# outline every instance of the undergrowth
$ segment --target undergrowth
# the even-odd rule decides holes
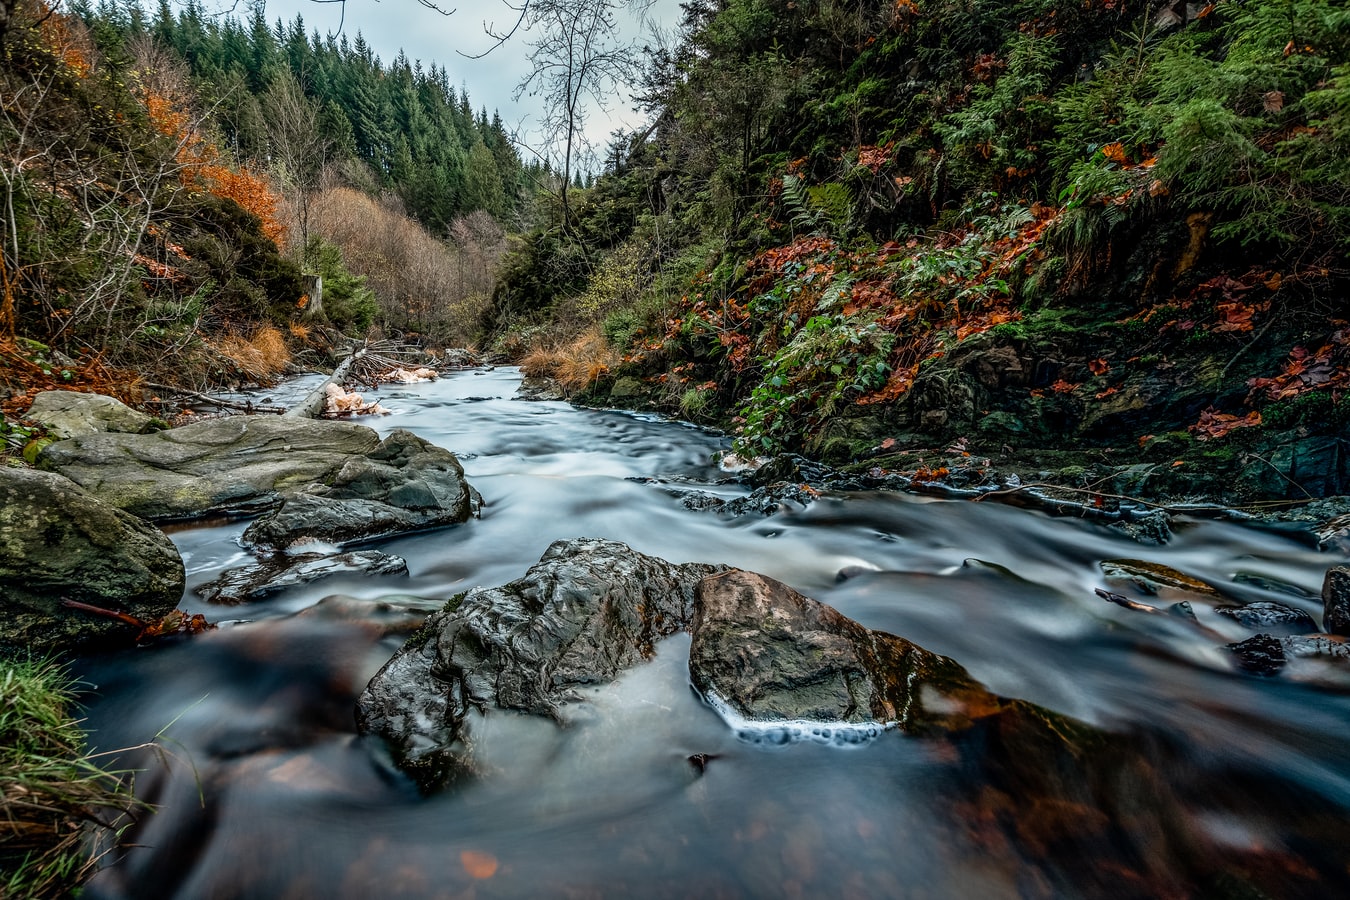
[[[0,673],[0,837],[0,896],[19,898],[67,897],[92,871],[98,862],[93,833],[116,828],[132,808],[133,800],[113,775],[103,770],[86,755],[84,736],[73,714],[74,703],[68,673],[52,662],[21,661],[5,663]]]

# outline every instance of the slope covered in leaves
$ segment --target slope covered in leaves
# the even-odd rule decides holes
[[[579,220],[544,230],[518,251],[499,290],[501,318],[601,329],[626,361],[608,374],[646,378],[654,402],[733,424],[747,452],[802,449],[843,462],[882,446],[932,446],[962,435],[1007,447],[1078,447],[1171,459],[1184,450],[1228,462],[1295,438],[1329,459],[1302,490],[1350,489],[1338,435],[1346,420],[1345,307],[1350,231],[1350,11],[1325,0],[1260,0],[1195,4],[1118,0],[907,0],[854,4],[724,0],[688,4],[680,39],[657,54],[645,87],[653,128],[611,148],[607,172],[579,205]],[[631,246],[644,248],[636,270],[649,286],[639,298],[595,298],[595,284]]]
[[[133,379],[107,366],[153,373],[229,367],[229,355],[212,351],[213,338],[250,333],[264,326],[286,326],[303,291],[299,270],[277,250],[276,193],[265,179],[227,160],[201,131],[185,101],[121,60],[104,56],[80,21],[38,6],[22,9],[4,36],[0,89],[4,102],[0,131],[0,172],[4,189],[3,307],[0,311],[0,339],[13,391],[30,391],[45,382],[119,389],[108,383]]]

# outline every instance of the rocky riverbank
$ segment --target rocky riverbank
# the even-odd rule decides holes
[[[277,563],[272,557],[302,556],[315,543],[344,546],[460,523],[475,515],[481,501],[453,454],[401,429],[382,439],[374,430],[354,423],[271,416],[230,416],[173,428],[152,428],[112,399],[75,398],[80,402],[46,406],[100,411],[62,429],[74,436],[47,444],[35,458],[42,470],[0,468],[0,523],[5,539],[0,564],[4,609],[0,621],[0,649],[42,652],[86,648],[136,637],[136,622],[152,624],[172,612],[183,594],[184,574],[179,552],[156,525],[216,516],[257,516],[243,539],[260,561],[233,576],[237,594],[255,591],[269,574],[307,581],[346,567],[389,570],[390,560],[350,554],[337,565],[303,568]]]

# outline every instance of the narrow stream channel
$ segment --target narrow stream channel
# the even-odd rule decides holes
[[[410,576],[335,577],[238,608],[205,605],[191,588],[248,559],[235,542],[246,522],[212,523],[173,531],[190,573],[184,608],[223,623],[216,634],[90,661],[79,674],[95,688],[87,715],[95,743],[137,774],[137,793],[159,811],[143,816],[86,894],[90,898],[399,897],[735,897],[1346,896],[1350,875],[1350,671],[1308,661],[1271,680],[1238,673],[1212,631],[1236,642],[1253,633],[1212,610],[1217,604],[1271,599],[1320,616],[1319,587],[1332,558],[1291,535],[1215,521],[1182,521],[1166,547],[1143,546],[1104,526],[996,505],[878,493],[825,497],[807,508],[737,518],[684,508],[676,492],[693,487],[731,497],[745,493],[710,462],[726,439],[655,417],[512,400],[520,375],[501,368],[380,392],[392,415],[364,422],[382,432],[404,427],[458,454],[486,503],[480,520],[379,545],[408,561]],[[722,562],[775,577],[861,621],[954,658],[997,693],[1037,703],[1109,732],[1106,744],[1140,749],[1136,761],[1104,769],[1087,760],[1043,773],[1056,790],[1030,789],[969,747],[889,733],[867,744],[779,743],[740,737],[689,689],[684,636],[668,638],[653,661],[593,692],[568,729],[526,716],[494,716],[478,749],[485,775],[424,799],[353,726],[353,697],[400,642],[311,608],[329,594],[434,607],[460,590],[517,579],[557,538],[606,537],[672,561]],[[1221,597],[1164,589],[1156,597],[1105,579],[1100,561],[1142,558],[1215,585]],[[1100,586],[1158,606],[1189,599],[1200,623],[1111,606],[1093,593]],[[1035,762],[1036,746],[1003,751]],[[708,754],[702,771],[688,758]]]

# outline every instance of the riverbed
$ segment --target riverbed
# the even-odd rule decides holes
[[[378,549],[407,559],[408,576],[341,576],[277,592],[261,603],[223,608],[200,601],[192,589],[250,558],[237,544],[246,521],[209,522],[172,530],[189,572],[183,608],[222,623],[214,634],[87,661],[80,674],[92,686],[87,720],[97,746],[135,774],[136,791],[158,811],[141,815],[91,884],[92,898],[379,897],[782,897],[1337,896],[1350,873],[1350,676],[1332,664],[1306,660],[1273,679],[1243,674],[1222,645],[1254,633],[1213,610],[1218,605],[1270,599],[1321,617],[1318,589],[1333,558],[1299,536],[1223,521],[1179,520],[1166,546],[1145,546],[1104,525],[998,505],[891,493],[828,494],[806,507],[788,502],[773,516],[688,509],[681,494],[695,489],[730,499],[748,492],[715,463],[726,437],[653,416],[515,400],[516,370],[460,372],[433,383],[383,388],[377,396],[392,415],[359,420],[384,434],[402,427],[455,452],[485,503],[478,521],[379,543]],[[956,659],[997,694],[1033,702],[1105,736],[1107,764],[1088,753],[1057,762],[1045,785],[1010,776],[998,753],[1035,756],[1037,747],[979,747],[888,733],[866,743],[768,739],[730,727],[689,688],[686,636],[667,638],[652,661],[589,693],[563,727],[527,715],[491,717],[475,751],[483,774],[426,798],[390,764],[380,742],[355,734],[353,698],[400,643],[318,603],[333,594],[429,609],[461,591],[518,579],[555,539],[611,538],[670,561],[723,563],[770,575],[862,622]],[[1135,559],[1170,567],[1213,587],[1215,594],[1107,580],[1101,561]],[[1102,601],[1099,587],[1163,609],[1186,600],[1196,617],[1145,614]]]

